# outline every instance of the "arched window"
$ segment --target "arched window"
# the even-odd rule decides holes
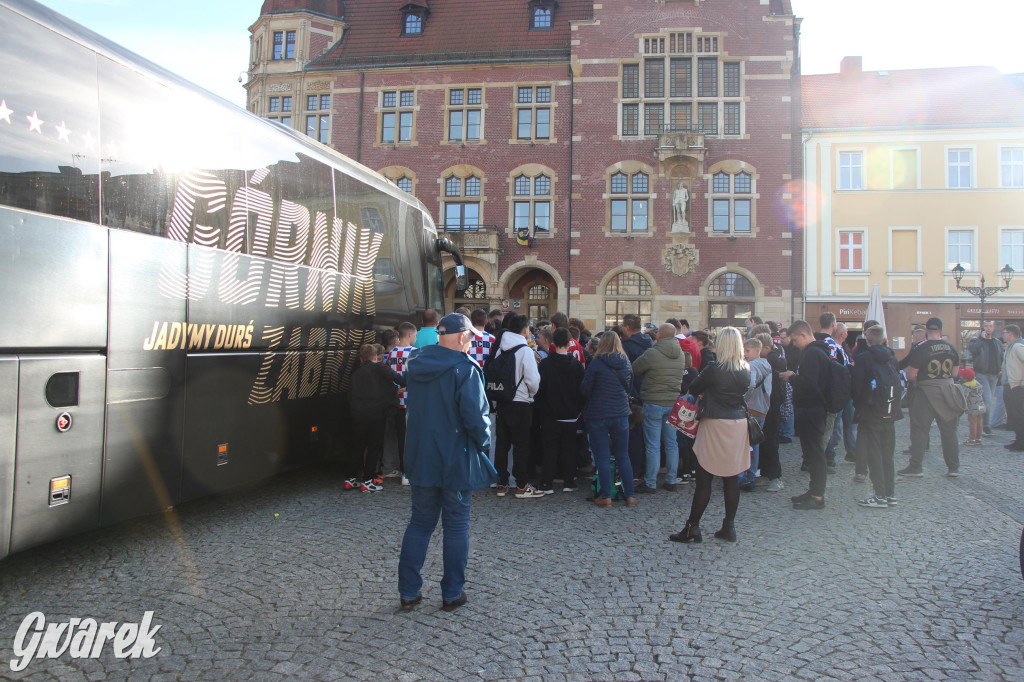
[[[443,176],[443,202],[444,230],[449,231],[477,231],[481,224],[482,181],[480,176],[473,174],[464,175],[460,172],[449,170],[450,175]],[[479,171],[468,171],[472,173]]]
[[[552,12],[550,7],[538,7],[533,10],[533,17],[532,28],[551,28],[552,22]]]
[[[642,324],[647,324],[651,322],[653,299],[653,292],[650,282],[641,274],[628,270],[617,275],[608,282],[605,287],[605,310],[606,320],[604,325],[608,328],[621,324],[623,315],[630,314],[639,315]]]
[[[643,170],[630,175],[619,170],[610,176],[609,183],[610,194],[609,203],[611,232],[621,234],[644,233],[648,232],[649,177]]]
[[[485,282],[481,280],[470,280],[467,289],[463,292],[461,297],[464,299],[479,300],[487,300],[487,291]]]
[[[410,177],[402,176],[396,180],[397,186],[404,191],[411,194],[412,192],[412,181]]]
[[[711,185],[711,197],[712,233],[716,235],[750,235],[754,227],[754,188],[753,175],[746,170],[738,170],[731,172],[726,168],[713,173]]]
[[[423,17],[419,14],[409,13],[405,15],[403,34],[406,35],[418,35],[422,34],[423,26]]]
[[[752,283],[745,277],[738,273],[727,272],[721,275],[711,282],[708,288],[708,317],[710,329],[715,332],[727,326],[732,326],[742,328],[746,319],[753,315],[756,292]]]

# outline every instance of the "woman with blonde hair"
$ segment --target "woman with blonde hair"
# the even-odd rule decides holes
[[[740,495],[738,475],[750,467],[750,453],[744,397],[750,382],[750,368],[744,357],[743,337],[737,328],[727,327],[718,334],[716,346],[717,360],[704,368],[690,386],[690,393],[703,395],[704,402],[694,447],[697,460],[696,485],[689,518],[681,531],[670,536],[671,541],[689,543],[703,541],[699,524],[710,499],[713,475],[722,477],[726,512],[722,528],[714,534],[716,538],[736,542],[734,521]]]
[[[606,332],[601,335],[594,358],[587,363],[586,370],[580,389],[587,401],[582,410],[599,480],[600,489],[593,502],[600,507],[610,507],[612,503],[612,491],[613,481],[610,456],[614,455],[620,475],[627,506],[634,506],[636,502],[633,485],[633,473],[628,454],[628,420],[631,412],[628,399],[628,387],[632,385],[632,370],[617,333]]]

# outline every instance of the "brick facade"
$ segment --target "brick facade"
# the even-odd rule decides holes
[[[649,0],[642,2],[510,2],[473,16],[482,3],[430,0],[422,36],[401,36],[404,3],[348,0],[340,40],[323,55],[300,56],[291,72],[260,68],[256,53],[248,108],[264,115],[267,93],[291,83],[300,102],[304,84],[329,79],[332,98],[330,146],[393,179],[410,178],[413,193],[443,226],[446,177],[479,177],[480,232],[454,234],[470,267],[486,286],[489,308],[508,298],[528,313],[530,285],[549,287],[548,312],[566,308],[593,328],[605,327],[606,299],[623,300],[614,310],[621,314],[642,301],[654,322],[679,315],[705,327],[713,311],[789,320],[800,293],[797,239],[793,239],[795,208],[799,203],[799,129],[792,112],[799,106],[798,25],[785,2]],[[550,230],[537,234],[531,249],[516,242],[514,222],[515,176],[549,178]],[[452,88],[480,88],[481,139],[449,142],[447,108]],[[521,88],[550,88],[550,102],[530,103],[551,112],[548,138],[517,140],[517,112]],[[382,122],[389,111],[384,92],[413,92],[411,140],[382,141]],[[707,298],[710,283],[725,272],[744,276],[756,294],[729,308],[713,307]],[[270,24],[306,26],[312,17],[290,5],[277,11],[269,0],[252,32],[270,35]],[[649,282],[646,288],[606,297],[606,286],[622,273],[637,273]],[[553,6],[553,31],[530,30],[530,11]],[[737,189],[718,194],[721,230],[713,229],[713,174]],[[673,193],[681,182],[690,191],[682,228],[673,209]],[[685,61],[690,63],[690,95],[674,98],[665,90],[674,90]],[[652,134],[629,134],[629,111],[634,105],[642,127],[647,108]],[[385,44],[356,33],[367,24],[392,37]],[[639,82],[637,98],[623,83],[631,67]],[[686,110],[692,112],[688,130],[668,120]],[[296,112],[293,127],[304,129],[302,112]],[[322,46],[299,36],[299,45]]]

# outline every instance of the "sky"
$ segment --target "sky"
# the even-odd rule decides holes
[[[1024,0],[812,0],[792,0],[796,15],[803,18],[801,34],[802,65],[804,74],[835,73],[843,56],[862,55],[864,70],[879,70],[978,65],[994,66],[1004,73],[1024,73],[1024,51],[1020,45],[1020,27],[1024,19]],[[257,20],[263,0],[41,0],[43,4],[189,80],[243,107],[246,95],[237,78],[247,67],[249,50],[248,27]],[[484,3],[508,0],[478,0]],[[639,0],[605,0],[619,2]]]

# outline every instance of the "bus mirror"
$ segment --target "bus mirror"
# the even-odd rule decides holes
[[[455,265],[455,288],[458,293],[464,292],[468,287],[468,277],[466,265]]]

